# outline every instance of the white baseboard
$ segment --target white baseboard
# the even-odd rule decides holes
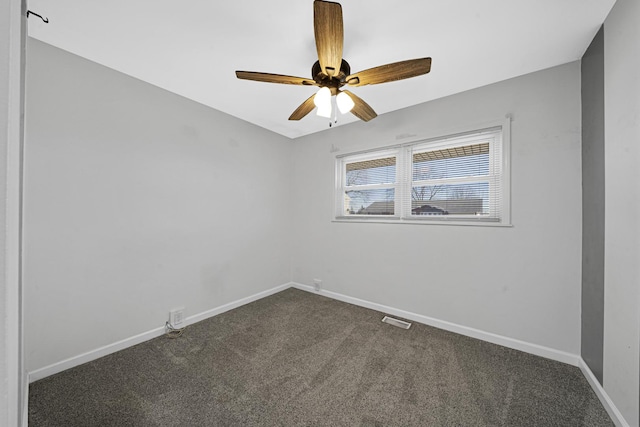
[[[629,425],[624,418],[593,373],[584,360],[580,356],[579,361],[579,367],[602,404],[610,417],[617,427],[629,427]]]
[[[266,297],[282,291],[291,287],[290,282],[267,290],[226,304],[218,307],[186,318],[186,325],[195,323],[239,307]]]
[[[441,320],[418,314],[401,310],[380,304],[348,296],[331,291],[323,290],[316,292],[312,286],[296,283],[292,283],[292,287],[352,304],[382,312],[459,334],[489,342],[535,355],[569,364],[573,366],[579,366],[580,357],[577,355],[543,346],[499,335]]]
[[[30,383],[72,368],[127,348],[160,336],[165,332],[164,324],[163,326],[101,347],[41,368],[29,372]]]
[[[74,367],[94,360],[163,335],[165,332],[165,325],[102,347],[81,354],[30,372],[28,374],[30,383]],[[290,282],[244,298],[243,298],[186,318],[184,324],[186,326],[217,315],[284,290],[292,286]]]

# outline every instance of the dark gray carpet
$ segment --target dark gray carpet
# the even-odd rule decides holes
[[[282,292],[191,326],[178,339],[158,338],[31,384],[29,396],[29,426],[38,426],[575,426],[609,426],[613,424],[578,368],[415,323],[408,331],[381,323],[383,314],[294,289]]]

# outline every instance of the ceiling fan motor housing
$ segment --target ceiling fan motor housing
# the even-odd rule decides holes
[[[322,71],[319,61],[315,62],[312,67],[312,76],[315,82],[322,87],[327,87],[332,91],[332,95],[336,95],[339,88],[346,84],[346,77],[351,75],[350,66],[346,60],[342,59],[340,70],[336,76],[327,76]]]

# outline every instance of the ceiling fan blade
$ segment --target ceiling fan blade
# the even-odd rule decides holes
[[[342,62],[344,33],[343,35],[343,24],[342,9],[339,3],[317,0],[314,3],[314,31],[319,62],[323,73],[328,76],[338,76]]]
[[[431,66],[431,58],[420,58],[392,63],[372,68],[350,75],[346,78],[346,82],[351,86],[360,86],[372,84],[377,84],[405,79],[429,73]]]
[[[241,79],[272,83],[287,84],[297,85],[316,86],[317,84],[314,80],[305,78],[267,73],[244,71],[236,71],[237,78]]]
[[[299,120],[306,116],[310,112],[315,108],[314,100],[315,94],[314,94],[302,103],[291,115],[288,120]]]
[[[350,112],[363,121],[367,122],[377,117],[377,113],[362,99],[346,89],[341,92],[348,94],[354,102],[354,106]]]

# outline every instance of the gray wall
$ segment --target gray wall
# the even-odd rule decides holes
[[[606,392],[631,426],[640,426],[639,407],[640,395],[640,194],[640,89],[640,2],[636,0],[618,0],[604,23],[605,59],[605,261],[604,353],[603,381]]]
[[[324,289],[353,297],[575,355],[580,351],[581,180],[580,149],[580,63],[573,62],[379,116],[371,122],[356,123],[297,139],[294,148],[294,194],[292,198],[294,217],[293,281],[312,286],[314,278],[322,279]],[[334,201],[335,155],[407,142],[402,136],[409,134],[419,139],[451,134],[462,129],[477,129],[487,122],[504,119],[506,114],[512,114],[511,191],[512,227],[483,227],[479,226],[349,223],[331,221]]]
[[[640,4],[635,0],[618,0],[582,60],[582,129],[583,133],[582,162],[583,194],[582,335],[581,355],[627,423],[636,427],[640,422],[640,262],[640,168],[640,77],[637,71],[640,67]]]
[[[581,73],[582,95],[582,247],[582,293],[581,356],[602,385],[603,361],[604,297],[604,223],[605,219],[604,168],[604,31],[601,27],[582,59]]]
[[[290,201],[292,141],[281,136],[38,41],[28,39],[27,72],[25,179],[25,327],[28,370],[33,371],[163,326],[170,309],[183,306],[188,317],[290,282]]]

